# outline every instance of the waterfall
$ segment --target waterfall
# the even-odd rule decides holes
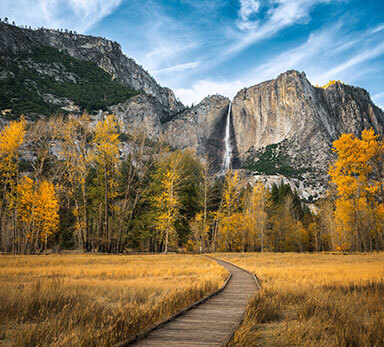
[[[224,175],[230,168],[232,159],[232,149],[230,141],[230,124],[231,106],[231,102],[230,102],[228,110],[227,118],[226,122],[225,135],[224,141],[225,145],[225,149],[223,165],[223,169],[222,170]]]

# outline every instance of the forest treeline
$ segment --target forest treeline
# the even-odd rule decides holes
[[[360,138],[344,134],[333,144],[337,159],[329,170],[331,183],[328,196],[309,208],[287,183],[273,184],[270,190],[260,183],[249,185],[239,171],[228,171],[224,178],[214,175],[208,159],[200,159],[190,150],[172,150],[163,139],[154,140],[140,127],[125,132],[112,114],[95,124],[86,113],[79,117],[52,118],[28,124],[23,118],[9,123],[0,132],[0,244],[2,252],[33,253],[49,250],[80,249],[85,251],[120,253],[136,251],[164,252],[175,251],[205,252],[216,251],[371,251],[384,248],[383,162],[384,144],[372,130],[365,130]]]

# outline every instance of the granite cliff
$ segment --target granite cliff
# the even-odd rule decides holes
[[[295,184],[303,190],[305,186],[315,188],[313,192],[307,192],[307,197],[315,197],[324,190],[327,180],[327,171],[329,164],[333,158],[332,143],[343,133],[352,133],[358,137],[363,129],[372,128],[379,134],[383,134],[384,120],[384,113],[373,104],[367,91],[363,89],[347,85],[337,82],[324,89],[312,86],[304,74],[296,71],[288,71],[277,78],[240,91],[233,100],[233,118],[235,137],[243,139],[237,145],[243,167],[255,173],[271,175],[281,174],[295,181]]]
[[[26,82],[30,91],[39,82],[42,87],[34,92],[50,105],[54,104],[69,112],[81,112],[75,101],[82,101],[87,95],[73,93],[80,86],[96,90],[99,86],[95,81],[104,81],[113,91],[114,98],[104,93],[104,112],[113,112],[127,128],[139,125],[144,126],[151,137],[164,136],[174,148],[193,148],[199,157],[208,156],[212,161],[215,172],[221,173],[225,148],[224,137],[230,103],[231,109],[229,126],[232,151],[232,167],[241,170],[251,180],[259,180],[269,183],[283,179],[296,186],[304,197],[310,200],[322,194],[326,188],[328,164],[333,160],[332,144],[343,132],[360,135],[362,130],[370,127],[383,136],[384,122],[384,112],[374,105],[366,90],[337,82],[323,89],[311,85],[303,72],[287,71],[276,78],[239,91],[232,101],[225,97],[217,95],[207,97],[196,106],[187,109],[178,101],[171,90],[160,86],[144,69],[122,53],[120,46],[116,43],[102,38],[44,29],[30,30],[0,23],[0,84],[4,92],[15,80],[20,88]],[[95,121],[104,114],[102,110],[93,113]],[[98,110],[98,103],[93,103],[94,109]],[[28,78],[17,78],[26,73]],[[24,95],[15,96],[22,101]],[[60,94],[69,89],[72,93]]]

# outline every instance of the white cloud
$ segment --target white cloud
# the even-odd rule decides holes
[[[135,0],[131,0],[133,3],[132,8],[137,8],[139,21],[138,25],[134,28],[136,37],[135,41],[141,43],[130,49],[131,55],[152,74],[161,74],[162,81],[169,81],[169,75],[175,72],[187,70],[197,67],[199,59],[194,56],[190,58],[190,52],[196,50],[200,45],[200,38],[194,34],[194,29],[187,26],[182,18],[176,18],[170,15],[166,8],[160,2],[149,0],[145,1]],[[131,40],[127,39],[129,45]]]
[[[120,4],[122,0],[22,0],[18,1],[10,0],[2,0],[2,4],[0,12],[0,16],[8,16],[10,20],[14,21],[18,24],[29,25],[33,27],[66,28],[85,33],[95,24],[103,18],[113,12]]]
[[[167,67],[170,63],[177,62],[178,59],[183,58],[188,51],[193,49],[197,47],[198,43],[191,40],[188,44],[184,44],[180,39],[176,37],[169,39],[155,33],[150,40],[149,38],[148,45],[150,50],[142,54],[140,58],[139,57],[140,61],[151,73],[155,74],[159,72],[166,72],[168,68],[170,70],[167,72],[173,72],[171,68]],[[183,64],[174,63],[173,66],[177,66],[182,67]],[[198,65],[194,61],[195,67]]]
[[[259,1],[253,0],[240,0],[240,4],[241,6],[239,11],[239,15],[242,20],[244,21],[248,21],[250,17],[258,12],[260,5]]]
[[[383,30],[384,30],[384,23],[381,24],[372,29],[370,33],[373,34],[374,34]]]
[[[245,86],[243,82],[239,80],[233,81],[223,81],[203,80],[199,80],[193,84],[191,88],[187,89],[181,88],[174,90],[176,95],[183,103],[187,105],[196,104],[204,98],[209,95],[219,94],[230,98],[231,100],[237,92]]]
[[[197,67],[200,65],[200,62],[198,61],[194,62],[192,62],[181,64],[179,64],[165,68],[153,71],[154,74],[156,75],[162,73],[176,72],[180,72],[196,68]]]

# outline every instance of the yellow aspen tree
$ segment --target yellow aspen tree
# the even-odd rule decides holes
[[[60,149],[59,154],[64,163],[64,169],[69,185],[67,192],[68,198],[74,201],[75,207],[73,212],[76,218],[76,230],[79,237],[80,243],[83,250],[89,250],[88,217],[88,208],[87,200],[88,198],[86,180],[88,169],[91,159],[91,144],[89,139],[91,133],[89,116],[85,113],[79,117],[69,117],[66,122],[61,121],[56,125],[57,136],[60,141]],[[80,196],[76,193],[79,191],[81,192]]]
[[[373,129],[362,131],[362,142],[364,147],[365,157],[369,165],[369,176],[366,187],[364,189],[368,214],[368,219],[367,223],[370,229],[369,231],[371,234],[369,239],[370,243],[370,251],[373,251],[373,241],[377,251],[384,246],[383,230],[382,225],[384,221],[382,212],[384,197],[384,141],[379,139],[379,135],[375,134]]]
[[[43,181],[40,185],[37,191],[36,195],[35,212],[36,226],[41,240],[44,244],[45,249],[47,249],[47,245],[48,237],[54,233],[58,229],[59,221],[59,217],[58,213],[59,209],[59,203],[55,191],[54,186],[51,182]]]
[[[337,193],[335,215],[337,227],[337,232],[341,243],[336,246],[341,250],[347,248],[360,251],[372,250],[374,236],[377,244],[377,228],[378,222],[375,217],[375,212],[380,199],[377,199],[378,192],[382,190],[382,170],[378,164],[379,172],[374,172],[374,164],[380,156],[382,159],[382,145],[378,141],[378,137],[372,129],[363,131],[361,139],[355,137],[351,134],[343,134],[339,139],[334,142],[334,150],[337,154],[337,159],[334,165],[331,166],[329,172],[332,182],[336,185]]]
[[[239,251],[244,252],[247,246],[247,233],[249,226],[249,222],[247,219],[248,216],[241,212],[235,212],[231,215],[230,222],[232,229],[230,241],[230,247],[231,251]]]
[[[338,140],[334,142],[334,149],[337,153],[338,157],[334,165],[330,167],[329,173],[332,181],[337,186],[337,198],[335,202],[335,218],[337,227],[337,236],[336,241],[337,245],[337,249],[343,250],[352,247],[353,239],[357,240],[357,217],[358,183],[358,179],[355,174],[356,168],[356,162],[358,159],[356,155],[358,143],[352,134],[343,134]]]
[[[47,249],[47,243],[49,236],[53,234],[57,229],[59,224],[59,217],[58,213],[59,209],[59,202],[56,194],[54,185],[50,182],[44,180],[37,188],[35,183],[30,177],[24,177],[21,181],[18,187],[18,210],[20,217],[19,223],[23,226],[25,239],[25,243],[29,243],[30,248],[33,252],[38,248],[39,240]]]
[[[35,159],[31,164],[33,168],[33,177],[38,186],[40,181],[44,179],[50,160],[54,160],[52,153],[52,146],[55,139],[56,134],[55,130],[57,123],[58,119],[54,117],[47,120],[39,120],[31,125],[28,130],[27,135],[27,140],[30,148],[34,153]]]
[[[245,214],[247,217],[249,228],[249,235],[251,239],[250,241],[253,247],[253,250],[257,250],[256,249],[259,244],[261,252],[265,251],[264,250],[265,244],[265,236],[266,224],[268,216],[266,210],[269,204],[268,199],[268,191],[265,187],[261,182],[257,182],[250,192],[247,194],[245,202]]]
[[[238,176],[238,172],[230,170],[227,173],[225,177],[225,186],[223,194],[223,198],[221,214],[219,224],[220,246],[219,248],[225,251],[229,251],[232,250],[232,238],[234,235],[234,231],[233,220],[231,220],[232,215],[238,210],[239,206],[240,180]]]
[[[210,197],[209,190],[212,178],[210,171],[210,162],[207,156],[202,159],[200,165],[201,165],[202,183],[201,181],[202,209],[202,213],[198,213],[195,218],[195,222],[194,227],[198,227],[198,231],[199,235],[197,238],[199,241],[199,252],[201,253],[205,251],[206,243],[209,230],[208,215],[208,202]]]
[[[301,224],[294,216],[294,201],[292,195],[287,195],[284,199],[283,208],[280,216],[282,224],[281,223],[281,228],[280,249],[284,251],[294,250],[297,251],[302,251],[303,249],[300,231]]]
[[[205,248],[205,244],[206,244],[208,240],[207,239],[209,229],[209,225],[208,224],[204,218],[204,212],[200,212],[195,215],[195,219],[191,221],[190,226],[193,233],[193,242],[191,239],[189,244],[193,247],[195,251],[200,253],[204,252]]]
[[[195,215],[194,219],[190,222],[190,228],[192,232],[192,238],[188,241],[187,245],[191,251],[202,253],[202,245],[203,241],[201,240],[202,236],[202,226],[203,214],[200,212]]]
[[[320,201],[317,205],[319,209],[319,226],[321,230],[322,240],[328,245],[330,249],[335,250],[338,245],[337,238],[337,231],[336,227],[334,209],[334,205],[333,200],[332,202],[329,196],[326,200]]]
[[[6,235],[13,237],[13,251],[16,251],[17,225],[17,211],[15,211],[18,176],[18,162],[20,146],[22,145],[26,131],[26,123],[23,117],[21,117],[20,121],[14,121],[4,127],[0,134],[0,247],[3,243],[6,231],[5,215],[7,214],[13,216],[12,221],[13,235]]]
[[[119,145],[120,143],[118,131],[118,124],[113,115],[109,115],[102,121],[98,122],[95,128],[95,135],[94,139],[95,149],[95,158],[98,165],[98,171],[104,186],[104,235],[108,241],[108,251],[111,251],[112,243],[112,230],[110,230],[109,219],[109,215],[112,210],[111,200],[117,197],[118,193],[117,192],[118,184],[116,178],[118,172],[117,168],[119,157]]]
[[[33,216],[34,212],[35,194],[34,183],[32,179],[26,176],[20,180],[17,188],[18,190],[18,198],[17,203],[18,215],[19,229],[22,234],[21,237],[23,245],[22,246],[23,252],[25,252],[28,246],[32,248],[33,241],[32,236],[33,236],[32,231]]]
[[[182,152],[175,152],[161,180],[161,192],[155,199],[155,204],[159,211],[159,215],[156,221],[156,227],[160,241],[164,242],[164,253],[168,253],[169,244],[174,244],[177,240],[177,234],[175,224],[176,219],[179,215],[180,202],[180,198],[178,194],[179,187],[181,180],[181,166]]]

